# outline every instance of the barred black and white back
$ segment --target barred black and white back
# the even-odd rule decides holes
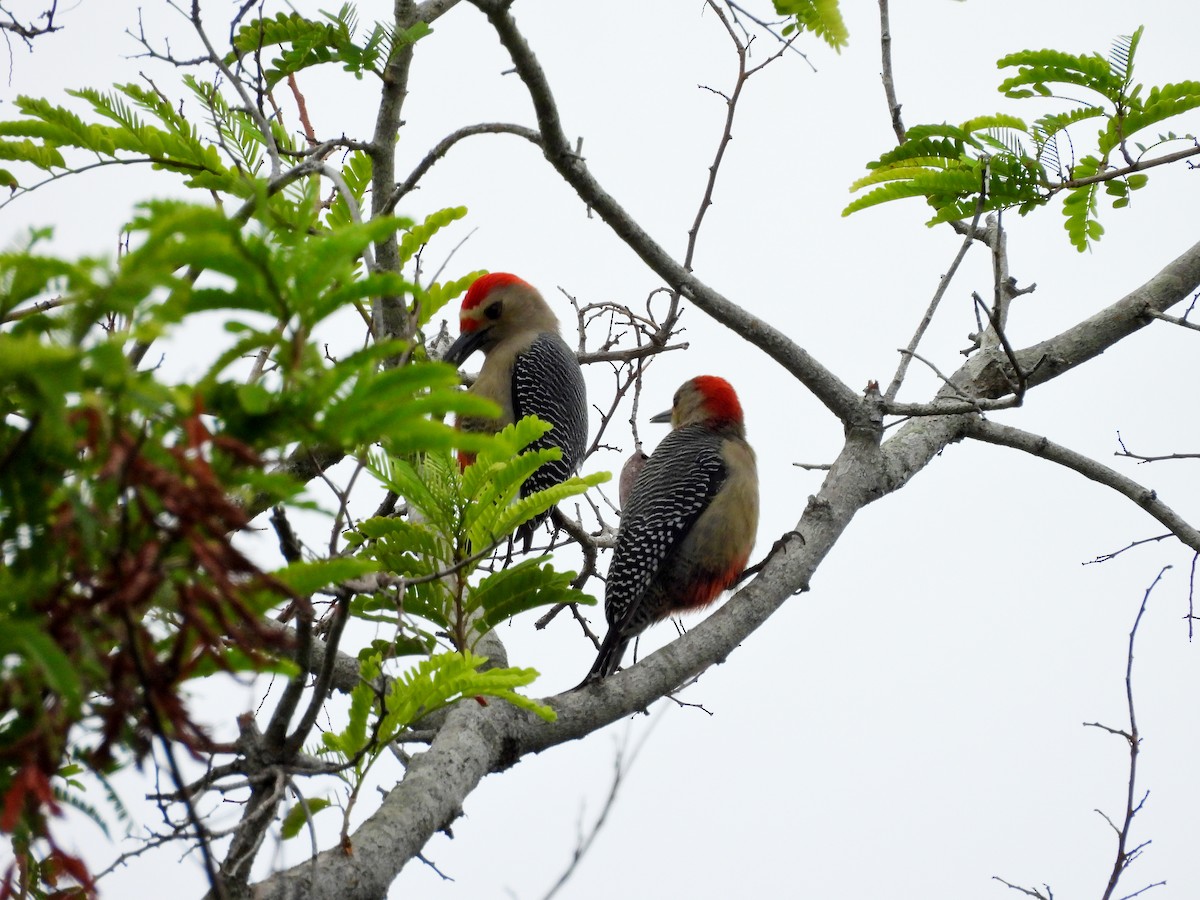
[[[671,613],[660,600],[669,589],[676,556],[684,547],[684,539],[725,483],[727,471],[722,454],[723,438],[700,425],[688,425],[670,432],[661,442],[640,471],[622,516],[605,592],[605,611],[609,629],[589,678],[611,675],[619,665],[629,642],[654,622]]]
[[[517,354],[513,364],[512,403],[515,420],[533,414],[554,427],[531,445],[530,450],[558,446],[562,452],[560,459],[546,463],[528,478],[521,489],[521,497],[565,481],[577,473],[587,447],[588,425],[586,388],[576,356],[558,333],[541,332],[527,349]],[[519,526],[516,537],[523,541],[525,550],[529,550],[534,532],[549,515],[548,511]]]

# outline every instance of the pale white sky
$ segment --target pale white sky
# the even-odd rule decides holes
[[[1128,502],[1048,463],[1000,448],[963,444],[952,446],[908,487],[862,512],[802,594],[683,697],[709,712],[670,704],[484,780],[449,838],[437,836],[424,851],[454,882],[414,862],[393,887],[392,897],[538,899],[554,881],[607,794],[616,745],[654,728],[601,835],[560,898],[762,896],[946,900],[1009,895],[992,875],[1068,898],[1100,896],[1112,864],[1114,836],[1094,809],[1120,816],[1126,785],[1126,744],[1081,722],[1124,726],[1125,642],[1143,592],[1163,564],[1174,566],[1156,590],[1141,629],[1135,679],[1143,747],[1139,788],[1151,792],[1133,835],[1153,842],[1123,881],[1124,894],[1166,878],[1149,896],[1189,898],[1200,892],[1197,840],[1200,650],[1186,642],[1188,552],[1170,541],[1092,567],[1083,562],[1164,530]],[[850,184],[893,139],[881,90],[875,4],[845,4],[852,44],[839,57],[811,38],[800,43],[819,71],[789,55],[749,82],[695,265],[699,276],[795,338],[853,387],[886,380],[960,241],[949,229],[926,230],[917,200],[840,218]],[[724,116],[723,102],[698,84],[728,91],[735,69],[728,38],[700,2],[518,0],[514,12],[551,78],[569,135],[581,135],[592,172],[663,243],[682,252]],[[1045,108],[1001,99],[995,59],[1015,49],[1107,50],[1112,38],[1146,24],[1137,73],[1146,84],[1200,77],[1195,60],[1200,7],[1159,0],[1144,3],[914,0],[892,10],[896,81],[907,125],[1006,110],[1032,119]],[[659,283],[560,182],[530,144],[496,135],[458,146],[399,212],[417,217],[446,205],[467,204],[471,213],[436,249],[443,253],[474,228],[453,266],[514,271],[534,283],[568,316],[559,287],[587,302],[614,299],[637,305]],[[1151,487],[1192,522],[1200,520],[1193,462],[1140,466],[1112,458],[1118,430],[1138,452],[1196,451],[1197,335],[1164,326],[1148,329],[1088,365],[1030,394],[1023,409],[994,416],[1104,460]],[[1194,242],[1195,173],[1157,172],[1128,210],[1104,213],[1105,239],[1088,255],[1069,247],[1059,206],[1007,221],[1013,276],[1039,289],[1018,301],[1008,331],[1018,347],[1053,334],[1134,288]],[[822,478],[791,463],[829,461],[840,445],[841,426],[768,359],[693,310],[684,318],[691,351],[665,355],[649,371],[643,417],[664,408],[681,380],[701,372],[727,375],[741,393],[765,491],[757,559],[797,518]],[[465,3],[438,22],[417,53],[400,152],[403,173],[446,131],[478,121],[533,122],[523,89],[481,15]],[[171,73],[144,59],[122,29],[136,26],[135,5],[80,0],[31,56],[17,49],[4,101],[21,92],[61,99],[62,87],[134,80],[141,69],[172,96],[180,93]],[[0,210],[0,233],[8,241],[27,223],[55,223],[64,252],[112,253],[132,199],[173,190],[174,178],[130,167],[65,180]],[[553,694],[577,682],[591,662],[591,650],[565,617],[541,633],[525,618],[502,630],[512,662],[543,671],[534,693]],[[378,92],[370,80],[303,74],[299,77],[318,133],[369,136]],[[921,350],[952,372],[974,324],[969,292],[990,293],[988,260],[972,251]],[[181,896],[202,894],[199,863],[168,851],[111,877],[105,897],[160,896],[164,877]],[[150,0],[144,18],[185,56],[192,54],[177,14]],[[81,825],[78,840],[101,866],[111,855],[102,838]],[[915,365],[904,398],[926,399],[936,381]],[[232,3],[211,3],[206,17],[218,37]],[[204,704],[222,730],[231,704],[228,694]],[[642,641],[643,656],[675,633],[662,624]],[[363,21],[388,13],[391,2],[362,2]],[[594,397],[609,388],[604,372],[589,372]],[[185,374],[190,363],[179,348],[166,363]],[[595,468],[619,469],[617,453],[592,460]],[[256,701],[245,689],[232,702],[239,712]],[[1172,127],[1196,129],[1196,115]]]

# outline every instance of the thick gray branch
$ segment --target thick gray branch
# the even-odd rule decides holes
[[[1026,378],[1026,389],[1032,389],[1094,358],[1130,335],[1154,322],[1157,314],[1188,298],[1200,285],[1200,243],[1196,243],[1142,285],[1090,317],[1056,335],[1029,347],[1015,351],[1015,357]],[[949,379],[953,387],[945,388],[931,404],[893,404],[889,408],[911,415],[963,413],[997,404],[973,403],[977,400],[994,400],[1012,394],[1015,382],[1011,368],[1003,352],[978,352]]]
[[[1035,387],[1097,356],[1126,337],[1154,322],[1154,312],[1163,312],[1191,295],[1200,284],[1200,243],[1196,243],[1146,282],[1121,299],[1065,331],[1038,344],[1017,352],[1017,358],[1023,370],[1028,373],[1028,388]]]
[[[501,1],[474,0],[496,27],[534,101],[545,155],[557,171],[660,277],[694,301],[698,307],[762,349],[814,392],[832,411],[849,424],[847,442],[816,497],[811,498],[797,526],[797,533],[729,603],[681,638],[632,667],[585,690],[549,698],[559,717],[551,725],[502,703],[462,702],[449,713],[427,751],[414,757],[402,781],[388,793],[381,806],[354,834],[352,854],[339,847],[320,853],[316,860],[273,875],[254,887],[254,897],[352,900],[382,897],[407,862],[418,854],[432,835],[454,822],[465,800],[486,774],[505,770],[523,757],[589,734],[615,720],[639,711],[694,675],[723,660],[797,591],[806,589],[817,568],[861,507],[902,487],[952,441],[986,435],[975,412],[933,415],[906,423],[881,447],[880,405],[861,398],[785,336],[696,280],[653,241],[599,185],[568,145],[544,75]],[[1200,243],[1138,289],[1077,326],[1016,354],[1031,388],[1088,360],[1152,321],[1151,311],[1164,310],[1188,296],[1200,282]],[[973,398],[996,397],[1011,391],[1004,356],[982,352],[951,377],[958,393]],[[953,402],[956,392],[947,389],[946,402]]]
[[[620,718],[640,711],[692,676],[723,660],[797,591],[804,590],[823,559],[861,508],[905,485],[949,444],[969,435],[981,438],[1001,435],[973,413],[928,416],[908,422],[881,447],[879,420],[849,430],[846,443],[817,496],[811,498],[793,535],[756,578],[722,608],[685,635],[634,666],[587,689],[548,699],[559,715],[551,725],[496,701],[483,708],[472,700],[461,703],[449,714],[427,752],[415,756],[403,780],[386,796],[380,809],[355,832],[353,856],[337,848],[320,853],[315,865],[306,863],[275,875],[255,886],[255,897],[352,900],[382,897],[390,883],[436,832],[450,825],[461,812],[463,803],[485,775],[508,768],[523,757],[584,736]],[[1037,380],[1042,381],[1086,361],[1150,321],[1147,309],[1164,309],[1188,296],[1200,279],[1200,248],[1198,244],[1137,290],[1085,322],[1023,353],[1040,353],[1053,360],[1054,369]],[[986,396],[992,388],[996,358],[983,354],[967,363],[952,379],[967,396]],[[1154,515],[1154,501],[1137,485],[1130,494]],[[879,409],[855,400],[877,416]]]
[[[372,216],[385,215],[388,200],[396,185],[395,147],[401,123],[401,112],[408,93],[408,83],[414,44],[405,45],[388,60],[383,72],[383,87],[370,149],[372,164]],[[411,337],[407,311],[403,299],[398,297],[383,297],[374,305],[373,323],[376,339]],[[393,27],[398,34],[420,22],[430,23],[456,5],[459,0],[430,0],[419,4],[411,0],[393,0]],[[385,271],[399,271],[398,238],[393,232],[375,246],[378,269]]]
[[[524,756],[582,737],[616,720],[642,710],[676,686],[715,663],[723,660],[793,594],[806,588],[812,574],[859,509],[887,490],[877,477],[881,470],[876,430],[853,431],[818,496],[810,501],[795,536],[770,561],[759,576],[721,609],[678,640],[646,658],[643,662],[587,689],[548,699],[559,715],[551,725],[498,701],[482,707],[472,699],[459,704],[450,714],[428,750],[413,759],[404,778],[385,798],[380,809],[355,832],[352,856],[335,847],[320,854],[315,865],[305,863],[255,885],[255,898],[300,898],[354,900],[382,897],[393,879],[435,833],[451,824],[461,811],[464,800],[486,774],[505,770]]]

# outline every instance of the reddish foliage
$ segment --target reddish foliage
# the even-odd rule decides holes
[[[247,514],[231,497],[209,460],[214,450],[243,465],[262,466],[253,450],[227,437],[213,438],[196,411],[182,423],[182,443],[172,446],[150,446],[145,436],[93,409],[82,409],[75,420],[81,427],[79,453],[92,477],[55,510],[48,539],[58,550],[59,570],[52,589],[32,602],[48,636],[71,661],[84,692],[84,708],[69,709],[68,701],[53,694],[0,683],[0,703],[29,720],[28,731],[0,748],[0,771],[16,772],[0,799],[0,830],[10,833],[23,826],[29,835],[50,840],[50,854],[39,868],[45,884],[48,873],[61,872],[91,891],[91,880],[81,861],[60,851],[50,837],[46,816],[58,813],[49,780],[64,764],[69,730],[81,720],[97,724],[98,740],[86,760],[101,771],[110,768],[122,747],[144,757],[155,735],[181,743],[195,753],[211,745],[201,725],[193,720],[180,693],[183,683],[202,667],[228,668],[227,653],[230,646],[259,661],[287,649],[279,631],[267,627],[251,599],[265,591],[282,600],[289,591],[233,547],[232,537],[249,523]],[[13,889],[11,869],[0,884],[0,900]]]

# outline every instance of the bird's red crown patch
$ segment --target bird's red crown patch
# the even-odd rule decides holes
[[[728,381],[718,376],[705,375],[695,377],[694,382],[705,398],[705,407],[713,418],[722,421],[732,421],[739,422],[743,420],[743,411],[735,391]]]

